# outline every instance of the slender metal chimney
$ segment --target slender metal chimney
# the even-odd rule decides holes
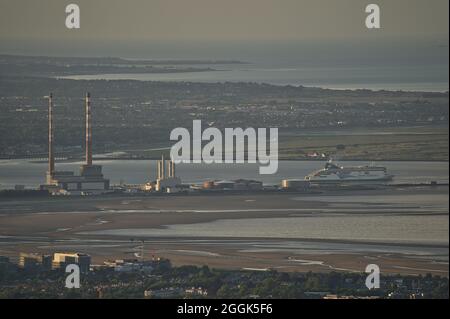
[[[175,163],[172,159],[170,162],[170,177],[175,178],[176,176]]]
[[[168,178],[171,178],[172,176],[172,169],[171,162],[170,160],[166,162],[168,162],[168,169],[167,167],[168,171]]]
[[[91,108],[90,93],[86,93],[85,107],[86,119],[86,165],[91,166],[92,164],[92,134],[91,113]]]
[[[161,178],[161,161],[159,160],[157,160],[157,180],[160,180]]]
[[[48,105],[48,176],[53,179],[55,168],[55,163],[53,147],[54,134],[53,121],[53,99],[52,101],[53,96],[51,92],[48,97],[49,104]]]
[[[166,164],[165,162],[164,155],[162,155],[161,160],[161,179],[165,179]]]

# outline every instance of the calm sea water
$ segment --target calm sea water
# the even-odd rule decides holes
[[[126,58],[149,59],[174,59],[237,60],[247,62],[247,64],[225,65],[203,65],[219,71],[187,73],[157,74],[120,74],[73,76],[72,79],[127,79],[151,81],[234,82],[253,82],[280,85],[300,85],[342,89],[347,88],[354,89],[358,88],[396,90],[433,91],[449,91],[448,50],[448,39],[442,38],[415,39],[393,38],[374,39],[370,37],[366,39],[352,40],[333,40],[267,41],[217,42],[211,41],[205,42],[179,41],[171,43],[167,42],[131,43],[124,45],[115,44],[115,54]],[[94,50],[95,44],[83,49],[83,53]]]
[[[161,74],[98,74],[62,77],[70,79],[96,80],[100,79],[116,80],[167,81],[203,82],[209,83],[222,82],[247,82],[266,83],[276,85],[299,85],[338,89],[357,89],[423,91],[448,91],[448,71],[438,65],[416,66],[394,66],[384,67],[380,66],[340,67],[300,67],[296,65],[250,64],[239,65],[209,66],[215,69],[220,69],[220,71],[194,72]]]
[[[205,180],[211,179],[218,180],[232,180],[242,178],[260,180],[267,184],[279,184],[282,179],[303,179],[305,175],[324,166],[325,162],[317,161],[280,161],[278,172],[272,175],[259,175],[259,165],[253,164],[181,164],[177,166],[177,175],[186,183],[200,183]],[[379,162],[375,164],[387,167],[389,173],[395,175],[394,183],[423,183],[433,181],[449,183],[449,162],[393,162]],[[106,177],[110,179],[113,184],[123,182],[131,184],[143,183],[156,178],[156,161],[146,160],[104,160],[95,163],[103,165],[103,171]],[[0,160],[0,188],[10,188],[17,184],[34,187],[44,183],[47,164],[31,162],[24,160]],[[72,163],[56,163],[57,170],[71,170],[78,173],[81,162]],[[345,166],[370,164],[370,162],[361,162],[343,161],[339,164]]]
[[[239,219],[229,215],[229,211],[219,209],[207,210],[198,210],[205,214],[212,212],[222,212],[224,218],[209,222],[171,225],[161,228],[106,229],[90,232],[91,234],[125,236],[130,237],[205,237],[219,239],[223,237],[230,238],[267,238],[289,240],[309,239],[333,241],[338,240],[351,241],[353,246],[357,243],[363,243],[367,242],[392,245],[407,244],[412,246],[403,248],[399,251],[406,253],[412,247],[418,245],[427,245],[426,251],[433,245],[441,245],[439,252],[432,252],[448,258],[448,252],[445,248],[449,242],[449,218],[448,211],[449,207],[448,194],[442,193],[411,194],[407,193],[388,194],[369,193],[340,196],[321,195],[299,196],[294,194],[283,200],[294,202],[298,208],[291,209],[288,217],[276,217],[276,213],[285,213],[284,209],[271,208],[259,210],[275,213],[272,218],[251,218]],[[304,205],[304,201],[313,201],[326,202],[329,206],[325,209],[309,209]],[[409,253],[423,254],[423,246],[418,252],[416,247]],[[363,250],[368,251],[379,248],[365,246]],[[163,214],[168,213],[163,209],[156,213]],[[279,244],[286,249],[290,244]],[[253,211],[241,208],[240,212]],[[273,246],[274,250],[282,248]],[[251,201],[259,201],[256,197]],[[325,251],[331,247],[323,247]],[[114,213],[121,213],[119,209]],[[148,210],[142,210],[143,214]],[[387,251],[385,246],[382,250]]]
[[[136,236],[231,237],[255,237],[292,239],[297,238],[325,239],[332,240],[368,241],[383,244],[433,244],[448,245],[448,194],[424,194],[419,196],[405,193],[400,195],[378,194],[355,195],[342,197],[330,196],[292,196],[289,200],[298,202],[299,208],[303,207],[302,201],[323,201],[331,204],[328,213],[312,214],[307,216],[305,212],[293,212],[290,217],[277,218],[235,219],[219,220],[207,223],[180,225],[171,225],[163,229],[111,229],[98,232],[102,234]],[[186,164],[178,166],[177,173],[186,183],[197,183],[207,179],[226,179],[249,178],[261,180],[268,184],[278,184],[282,178],[301,178],[311,171],[321,167],[325,163],[312,161],[282,161],[276,175],[258,175],[258,166],[249,164],[231,165],[222,165]],[[386,166],[391,173],[396,175],[394,182],[427,182],[434,180],[449,183],[449,169],[448,162],[380,162],[376,164]],[[0,164],[0,182],[3,187],[11,187],[19,183],[33,188],[43,182],[47,167],[46,163],[35,163],[23,160],[2,160]],[[122,180],[127,183],[142,183],[155,178],[156,166],[155,161],[133,160],[96,161],[103,166],[105,175],[117,184]],[[57,163],[57,170],[77,170],[82,163]],[[367,207],[368,202],[372,208],[377,207],[377,213],[370,211],[361,212],[361,207]],[[363,163],[341,161],[342,165],[359,165]],[[410,251],[422,255],[422,250],[418,251],[414,250]],[[375,247],[363,246],[364,251]],[[445,253],[438,253],[448,256],[448,248]],[[356,249],[354,245],[345,249]],[[403,247],[401,251],[406,252],[407,248]],[[331,247],[322,247],[327,251]],[[383,247],[383,252],[390,248]],[[399,213],[391,213],[393,209]],[[411,206],[418,207],[415,211]],[[416,214],[420,211],[425,214]]]
[[[380,216],[364,215],[353,215],[349,216],[339,214],[335,216],[271,218],[235,219],[218,220],[213,222],[192,224],[171,225],[164,229],[115,229],[90,232],[95,234],[129,236],[157,237],[164,236],[197,237],[242,237],[283,238],[288,239],[297,238],[339,240],[366,241],[386,243],[433,244],[448,245],[449,239],[448,216],[409,216],[387,215]]]

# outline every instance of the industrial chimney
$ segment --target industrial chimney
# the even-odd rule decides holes
[[[166,165],[164,157],[164,153],[161,158],[161,179],[165,179],[166,177]]]
[[[157,160],[157,180],[163,179],[162,178],[162,170],[161,161],[159,160]]]
[[[174,178],[176,177],[175,168],[175,162],[172,160],[170,160],[169,163],[169,176],[170,178]]]
[[[86,119],[86,165],[88,166],[92,166],[92,133],[91,114],[91,110],[90,93],[86,93],[85,107]]]
[[[53,144],[54,135],[53,118],[53,96],[51,92],[50,95],[46,97],[49,101],[48,110],[48,120],[49,130],[48,134],[49,154],[49,165],[47,173],[47,182],[44,188],[48,189],[51,185],[59,187],[63,189],[75,191],[90,190],[96,190],[100,191],[109,189],[109,180],[104,178],[101,165],[92,165],[92,132],[90,100],[90,93],[86,94],[85,104],[86,118],[86,163],[80,167],[80,175],[76,175],[72,172],[66,171],[55,171],[55,164]]]
[[[50,93],[48,97],[49,104],[48,105],[48,168],[47,183],[50,184],[54,176],[55,166],[54,154],[53,147],[54,132],[53,131],[53,106],[52,93]]]

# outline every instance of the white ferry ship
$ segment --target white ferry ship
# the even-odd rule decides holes
[[[359,183],[369,184],[380,183],[385,183],[393,179],[393,175],[388,174],[386,168],[381,166],[361,166],[343,167],[337,165],[330,160],[326,163],[325,168],[316,171],[306,176],[305,180],[309,181],[314,184],[328,184]]]

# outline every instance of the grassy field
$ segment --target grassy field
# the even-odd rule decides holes
[[[316,133],[294,134],[280,137],[280,142],[279,151],[281,159],[314,159],[314,153],[342,160],[407,160],[448,161],[449,157],[449,132],[448,127],[411,127],[407,128],[387,128],[384,132],[379,129],[375,130],[356,130]]]
[[[287,160],[323,159],[322,154],[327,158],[331,157],[337,160],[362,160],[366,161],[389,160],[400,160],[405,161],[409,160],[424,161],[449,161],[449,127],[418,126],[416,127],[374,128],[353,128],[322,131],[289,131],[279,132],[279,159]],[[159,159],[162,153],[169,159],[170,146],[157,145],[151,146],[136,146],[121,150],[122,154],[114,157],[131,158],[146,158]],[[312,156],[315,152],[318,156]]]

